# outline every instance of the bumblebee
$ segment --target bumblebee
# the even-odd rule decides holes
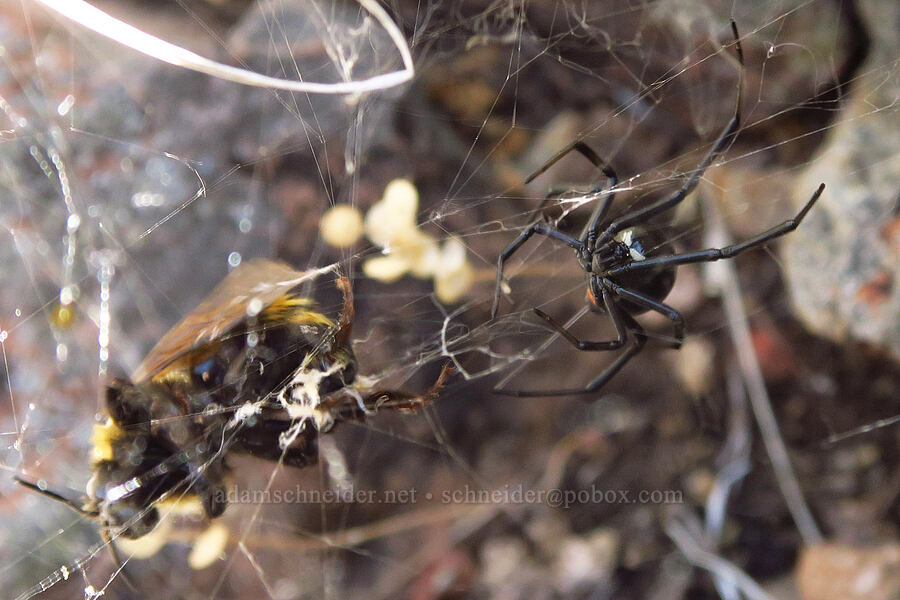
[[[228,275],[200,304],[162,338],[128,379],[116,379],[107,386],[105,398],[108,420],[94,427],[91,476],[80,502],[18,478],[19,483],[72,507],[80,513],[99,520],[104,539],[138,539],[151,531],[160,520],[156,503],[171,499],[199,500],[208,519],[221,515],[226,508],[225,491],[226,457],[231,453],[244,453],[299,468],[318,462],[317,437],[343,421],[360,421],[380,407],[411,411],[435,399],[451,369],[445,366],[435,384],[421,396],[393,390],[373,390],[357,381],[357,363],[350,339],[354,312],[352,291],[348,278],[339,276],[337,284],[343,295],[343,307],[337,322],[323,314],[313,300],[300,296],[297,287],[319,272],[299,272],[282,263],[260,260],[245,262]]]

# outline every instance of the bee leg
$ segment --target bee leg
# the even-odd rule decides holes
[[[447,378],[457,370],[449,363],[445,363],[435,383],[423,394],[414,394],[397,390],[379,390],[368,393],[363,397],[361,402],[351,395],[352,402],[345,402],[337,405],[333,408],[335,420],[351,420],[362,421],[365,416],[383,408],[412,412],[430,404],[436,399],[443,388]]]
[[[356,401],[357,406],[363,415],[368,416],[375,415],[376,411],[366,406],[366,402],[358,390],[348,387],[346,390],[350,397]]]
[[[223,483],[219,483],[207,489],[205,493],[200,497],[203,504],[204,512],[208,519],[212,519],[222,515],[227,507],[227,491]]]
[[[336,334],[336,341],[338,346],[349,346],[351,342],[351,336],[354,313],[354,299],[351,282],[345,275],[339,275],[337,282],[337,286],[343,294],[343,306],[338,327]]]
[[[199,493],[200,498],[202,503],[205,515],[210,519],[218,517],[224,512],[227,506],[227,491],[222,483],[212,486],[208,486]]]

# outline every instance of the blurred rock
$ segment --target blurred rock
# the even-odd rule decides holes
[[[697,337],[687,339],[679,352],[670,354],[665,357],[672,365],[679,380],[686,391],[695,397],[700,397],[707,393],[714,378],[713,370],[715,366],[715,350],[713,346],[707,339]]]
[[[558,588],[568,595],[574,591],[600,587],[611,578],[614,570],[618,563],[618,555],[620,544],[619,535],[614,529],[600,528],[583,537],[569,536],[562,543],[560,551],[556,558],[554,573]]]
[[[900,173],[900,113],[896,108],[900,92],[900,77],[894,67],[900,19],[900,4],[862,1],[859,6],[872,36],[872,50],[859,78],[853,81],[849,98],[820,155],[798,179],[794,192],[796,203],[805,202],[821,181],[828,186],[818,204],[801,227],[786,239],[785,263],[788,282],[796,312],[809,328],[838,341],[853,338],[884,347],[900,358],[900,288],[895,284],[900,272],[900,219],[897,214]]]
[[[516,577],[523,565],[528,560],[526,544],[519,538],[511,537],[499,537],[486,541],[481,550],[482,558],[481,576],[484,583],[493,588],[502,585],[507,581]]]
[[[799,561],[796,575],[798,589],[803,600],[889,600],[900,597],[900,545],[896,544],[867,549],[833,544],[825,544],[804,549]]]
[[[413,584],[409,593],[410,600],[436,600],[463,597],[471,587],[475,566],[464,553],[457,551],[451,551],[441,557],[427,569],[423,573]]]

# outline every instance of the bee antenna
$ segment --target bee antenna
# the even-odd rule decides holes
[[[59,493],[41,486],[33,482],[20,478],[17,474],[13,478],[16,482],[26,488],[64,504],[81,515],[91,518],[95,518],[99,516],[99,511],[95,510],[87,510],[79,503]]]

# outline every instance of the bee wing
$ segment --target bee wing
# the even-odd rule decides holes
[[[256,259],[243,263],[235,269],[193,310],[163,336],[133,373],[132,380],[138,382],[149,380],[182,356],[214,341],[242,320],[259,313],[264,308],[303,282],[318,277],[325,270],[298,271],[283,263],[262,259]]]

